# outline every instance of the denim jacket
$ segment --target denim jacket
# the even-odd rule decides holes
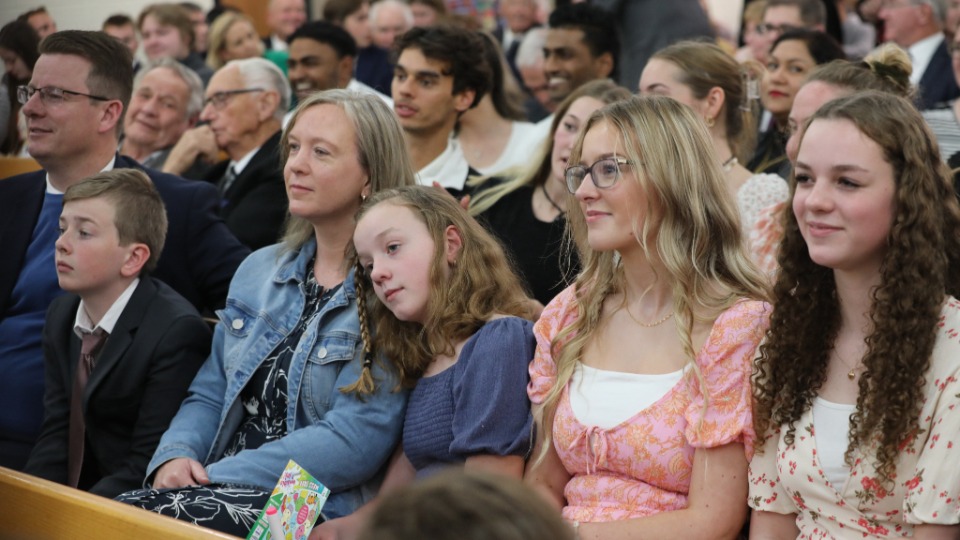
[[[374,376],[379,385],[376,392],[362,400],[339,389],[358,380],[362,364],[362,347],[352,271],[303,335],[291,361],[288,376],[287,436],[229,457],[221,457],[245,415],[239,395],[261,363],[295,327],[305,305],[303,289],[307,265],[317,248],[313,240],[295,251],[282,252],[279,244],[253,252],[239,267],[231,283],[225,308],[219,312],[211,354],[192,383],[187,397],[162,439],[146,471],[149,480],[160,465],[176,457],[189,457],[204,464],[211,482],[251,485],[271,491],[291,458],[332,490],[323,512],[330,519],[351,513],[376,494],[380,471],[399,442],[407,396],[406,391],[395,391],[397,375],[383,368],[384,362],[374,362]]]

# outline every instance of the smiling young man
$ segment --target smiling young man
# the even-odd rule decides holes
[[[558,7],[551,13],[544,48],[544,68],[552,101],[557,105],[577,88],[595,79],[616,78],[620,46],[615,20],[607,11],[589,4],[580,3]]]
[[[428,185],[439,184],[456,196],[467,194],[466,178],[472,173],[455,136],[456,127],[460,114],[475,106],[489,89],[491,74],[483,56],[483,44],[479,35],[467,30],[451,26],[440,26],[414,28],[396,39],[395,50],[397,57],[392,86],[394,108],[404,132],[419,184]]]
[[[197,73],[206,86],[214,72],[204,61],[200,55],[193,51],[193,44],[196,39],[192,22],[188,11],[179,5],[159,3],[147,6],[138,17],[138,27],[147,59],[153,61],[165,57],[174,58]]]
[[[352,36],[342,27],[323,21],[316,21],[303,24],[289,39],[288,73],[291,89],[300,103],[314,93],[331,89],[345,88],[359,92],[371,93],[382,99],[392,108],[393,103],[390,98],[353,78],[355,61],[358,49]],[[284,118],[284,126],[293,114],[291,110]]]

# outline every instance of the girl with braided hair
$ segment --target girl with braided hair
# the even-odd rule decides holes
[[[452,466],[497,473],[520,479],[530,447],[532,418],[526,391],[528,366],[535,349],[531,320],[534,310],[499,243],[446,193],[430,187],[404,187],[377,193],[367,200],[360,212],[354,237],[362,278],[357,279],[375,291],[378,301],[369,306],[376,331],[375,345],[396,364],[404,380],[413,387],[405,416],[402,443],[389,467],[382,490],[389,491]],[[319,529],[318,538],[354,538],[374,506],[369,505],[348,518],[324,523]]]

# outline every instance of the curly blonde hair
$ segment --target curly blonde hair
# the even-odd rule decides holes
[[[494,316],[511,315],[532,320],[535,315],[533,307],[499,243],[446,193],[431,187],[409,186],[378,192],[367,199],[358,214],[358,223],[368,211],[380,204],[391,204],[410,209],[426,226],[435,245],[429,277],[431,291],[427,307],[427,319],[423,324],[400,321],[378,300],[367,303],[376,332],[374,338],[375,348],[395,365],[403,385],[412,386],[437,355],[454,355],[456,344],[468,338]],[[452,265],[447,263],[445,232],[451,225],[459,232],[462,244]],[[367,290],[373,289],[370,279],[358,265],[357,280]],[[361,324],[366,325],[366,317],[361,317]]]
[[[705,126],[690,108],[670,98],[659,96],[644,96],[613,103],[598,110],[589,119],[570,156],[569,163],[580,162],[584,136],[599,123],[607,123],[620,135],[618,146],[637,171],[635,178],[645,196],[645,221],[633,224],[634,234],[648,258],[662,261],[667,275],[661,277],[671,285],[678,332],[688,365],[703,387],[703,380],[696,363],[691,334],[695,323],[710,322],[741,298],[766,299],[768,295],[764,278],[752,264],[743,246],[738,213]],[[613,252],[595,252],[586,244],[586,224],[582,212],[569,212],[567,233],[573,237],[584,267],[575,282],[577,318],[575,322],[560,331],[551,343],[551,354],[556,359],[557,378],[536,414],[540,422],[551,413],[580,360],[582,351],[600,326],[603,302],[609,295],[624,291],[624,271]],[[550,432],[542,431],[544,453],[537,460],[542,460],[550,440]]]
[[[827,103],[808,122],[824,119],[847,120],[882,148],[886,160],[893,168],[895,184],[894,217],[880,271],[880,284],[871,294],[870,319],[873,325],[863,362],[866,371],[861,375],[855,413],[851,417],[846,461],[850,465],[854,448],[875,448],[875,467],[884,483],[892,482],[899,448],[916,434],[925,375],[935,343],[941,308],[946,294],[957,295],[960,284],[960,212],[946,166],[942,161],[935,138],[914,106],[903,98],[871,90]],[[779,426],[786,425],[785,441],[790,445],[795,437],[795,423],[809,407],[825,380],[829,356],[841,324],[833,271],[813,263],[793,212],[784,212],[785,235],[779,256],[780,273],[774,288],[774,311],[755,371],[755,426],[758,437],[766,437]],[[791,191],[795,191],[797,182],[791,181]]]

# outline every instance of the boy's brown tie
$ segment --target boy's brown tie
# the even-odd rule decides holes
[[[81,351],[75,372],[71,403],[69,430],[68,477],[68,485],[77,488],[83,460],[85,437],[85,426],[82,406],[83,402],[83,393],[97,356],[108,335],[103,329],[97,328],[92,334],[83,333]]]

